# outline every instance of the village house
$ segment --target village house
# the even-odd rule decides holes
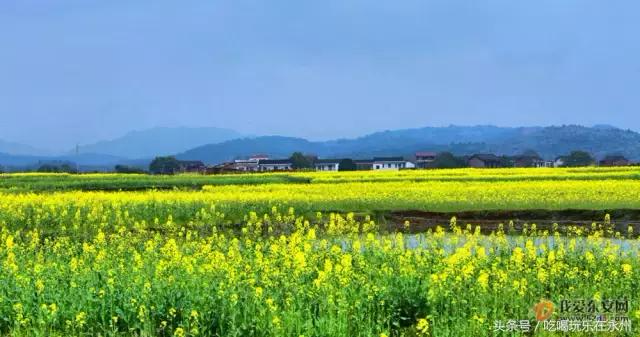
[[[512,157],[513,165],[515,167],[539,167],[540,163],[544,162],[542,158],[536,155],[518,155]]]
[[[438,153],[432,152],[416,152],[415,155],[416,159],[416,163],[415,164],[417,168],[427,168],[435,161],[437,154]]]
[[[355,160],[356,168],[358,170],[372,170],[373,168],[373,160]]]
[[[535,167],[540,168],[553,168],[554,166],[554,161],[550,160],[542,160],[535,163]]]
[[[415,168],[415,165],[411,162],[405,160],[401,157],[377,157],[373,159],[372,168],[374,170],[395,170],[409,168]]]
[[[252,156],[248,159],[240,159],[234,160],[233,164],[233,168],[238,171],[247,172],[254,172],[260,170],[258,165],[260,160],[269,160],[268,156],[263,154],[259,154],[261,155],[256,155]]]
[[[560,156],[556,158],[553,163],[553,166],[557,168],[557,167],[561,167],[565,165],[566,157],[567,156]]]
[[[240,171],[236,169],[235,164],[234,162],[225,162],[219,164],[207,167],[206,173],[208,174],[212,174],[231,173],[237,172]]]
[[[240,159],[238,160],[234,160],[233,165],[234,169],[238,170],[239,171],[247,172],[258,171],[258,166],[259,160],[247,159]]]
[[[258,165],[258,171],[285,171],[292,170],[292,161],[289,159],[265,159],[263,160],[259,160]]]
[[[621,155],[607,155],[605,158],[599,161],[599,165],[602,166],[628,166],[631,162],[623,156]]]
[[[494,154],[475,154],[468,158],[468,166],[476,168],[496,168],[502,166],[502,160]]]
[[[340,160],[338,159],[318,159],[314,161],[314,167],[316,171],[337,171],[339,170]]]

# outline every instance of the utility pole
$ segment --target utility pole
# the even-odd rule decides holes
[[[76,144],[76,173],[78,173],[80,172],[79,167],[79,144]]]

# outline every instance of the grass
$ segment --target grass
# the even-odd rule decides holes
[[[207,185],[221,186],[230,185],[292,184],[299,183],[328,184],[402,182],[484,182],[531,181],[561,181],[636,180],[640,179],[640,167],[588,167],[586,168],[551,168],[473,169],[416,170],[388,171],[316,172],[295,172],[210,175],[190,174],[181,174],[172,176],[136,174],[70,174],[40,173],[0,174],[0,191],[17,193],[67,191],[79,190],[84,191],[134,191],[158,189],[177,189],[198,190]]]
[[[123,191],[180,189],[197,190],[206,185],[242,185],[284,183],[292,184],[297,183],[310,183],[309,178],[279,174],[211,175],[185,174],[169,176],[163,175],[129,174],[2,174],[0,178],[0,191],[7,193],[47,192],[81,190],[82,191]]]

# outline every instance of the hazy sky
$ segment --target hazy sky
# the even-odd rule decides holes
[[[606,123],[640,130],[640,19],[640,3],[636,0],[545,0],[529,1],[431,0],[385,1],[357,0],[228,0],[0,0],[0,138],[54,149],[118,136],[130,130],[159,126],[219,126],[253,134],[281,134],[319,139],[359,135],[375,130],[449,124],[543,125],[569,123],[587,124]]]

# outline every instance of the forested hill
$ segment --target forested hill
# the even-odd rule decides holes
[[[273,157],[284,157],[295,151],[315,154],[322,157],[343,157],[362,158],[386,155],[410,155],[417,151],[450,151],[460,155],[484,152],[511,155],[533,150],[546,158],[551,159],[574,150],[582,150],[590,152],[599,158],[609,154],[622,154],[633,160],[640,160],[640,133],[608,126],[587,127],[574,125],[566,126],[532,127],[460,126],[418,128],[378,132],[360,138],[313,142],[300,138],[272,136],[238,139],[215,144],[200,146],[177,155],[179,159],[203,160],[208,163],[213,163],[245,157],[257,153],[266,153]]]

